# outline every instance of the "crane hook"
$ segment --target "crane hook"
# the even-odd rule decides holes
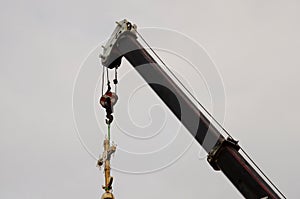
[[[101,95],[100,102],[101,106],[106,109],[106,122],[107,124],[111,124],[113,120],[113,116],[112,115],[113,111],[113,107],[116,103],[118,99],[118,97],[116,93],[109,91],[107,91],[102,97]]]

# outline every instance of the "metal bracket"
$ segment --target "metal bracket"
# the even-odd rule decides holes
[[[103,65],[108,67],[111,68],[113,67],[109,67],[113,61],[114,63],[115,61],[120,62],[120,60],[112,60],[117,58],[111,57],[113,47],[114,47],[120,37],[126,33],[130,33],[136,35],[136,31],[135,31],[137,27],[136,25],[132,24],[125,19],[117,23],[117,26],[109,39],[105,46],[102,46],[103,50],[103,54],[100,54],[100,57]]]
[[[224,147],[229,147],[233,148],[238,151],[240,148],[239,144],[238,146],[238,141],[233,139],[232,137],[228,137],[228,138],[223,140],[212,149],[209,153],[207,157],[207,160],[214,169],[215,170],[220,170],[217,163],[218,157],[218,156]]]

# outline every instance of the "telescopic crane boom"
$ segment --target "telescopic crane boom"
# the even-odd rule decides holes
[[[219,131],[176,84],[137,40],[136,26],[125,20],[117,22],[117,26],[106,46],[103,46],[104,50],[102,55],[100,55],[103,65],[111,69],[120,66],[122,57],[126,58],[129,62],[167,106],[175,115],[178,119],[193,136],[202,147],[207,151],[208,155],[207,160],[214,169],[222,171],[225,175],[245,198],[280,198],[274,190],[270,186],[247,161],[239,152],[240,148],[237,141],[230,138],[224,138]]]

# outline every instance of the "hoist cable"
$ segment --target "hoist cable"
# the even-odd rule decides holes
[[[108,67],[106,67],[106,72],[107,80],[107,84],[111,83],[110,82],[109,78],[109,74]]]
[[[104,94],[104,85],[105,71],[105,67],[103,64],[102,77],[102,97]]]
[[[118,82],[117,75],[117,67],[115,67],[115,79],[113,80],[115,87],[115,92],[117,95],[117,86]]]
[[[108,126],[108,133],[107,134],[109,142],[110,140],[110,124],[106,125]]]
[[[107,92],[111,91],[110,81],[109,76],[109,74],[108,67],[106,67],[107,83],[107,88],[108,86]]]
[[[225,128],[215,119],[213,115],[209,113],[209,112],[200,102],[187,88],[180,80],[171,70],[167,65],[159,56],[151,47],[148,43],[139,32],[135,29],[134,29],[137,34],[147,46],[150,50],[165,67],[169,72],[184,89],[197,103],[209,116],[229,137],[233,139],[233,138]],[[283,198],[287,198],[285,196],[275,185],[259,167],[246,152],[242,147],[240,149],[251,162],[266,179],[278,192]]]

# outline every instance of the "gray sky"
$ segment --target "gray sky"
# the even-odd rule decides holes
[[[268,175],[288,198],[297,198],[300,194],[298,187],[300,174],[298,123],[300,110],[299,77],[300,26],[300,3],[296,1],[124,1],[57,1],[1,1],[1,48],[0,86],[2,91],[1,96],[0,155],[1,159],[0,174],[0,198],[29,198],[99,198],[102,193],[103,174],[95,168],[95,160],[84,150],[78,138],[73,120],[72,101],[73,85],[81,64],[91,50],[102,41],[109,37],[115,26],[114,21],[126,18],[142,27],[159,27],[177,30],[187,35],[203,46],[214,61],[224,82],[226,98],[226,115],[224,125]],[[116,198],[170,198],[174,199],[198,197],[209,198],[241,198],[241,196],[222,173],[213,171],[206,161],[198,158],[200,147],[194,142],[180,159],[165,169],[146,174],[134,174],[112,171],[115,178],[114,191]],[[99,136],[80,131],[80,135],[88,140],[96,140]],[[115,130],[114,134],[120,148],[127,145]],[[140,117],[133,118],[139,123],[145,122],[143,113],[133,109]],[[117,153],[115,162],[122,168],[122,153]],[[119,86],[125,94],[126,82],[124,78],[124,84]],[[146,150],[141,146],[136,146],[135,150]],[[143,103],[137,101],[137,106],[144,107]],[[140,161],[141,168],[148,165]],[[165,133],[170,133],[169,128],[164,128]],[[185,145],[189,141],[183,140],[181,144]],[[99,139],[99,154],[102,149]],[[182,77],[194,79],[192,75]],[[161,156],[157,162],[165,159]],[[174,66],[179,71],[181,66]],[[191,88],[196,84],[191,81]],[[95,76],[102,73],[100,69]],[[131,67],[125,63],[123,67]]]

